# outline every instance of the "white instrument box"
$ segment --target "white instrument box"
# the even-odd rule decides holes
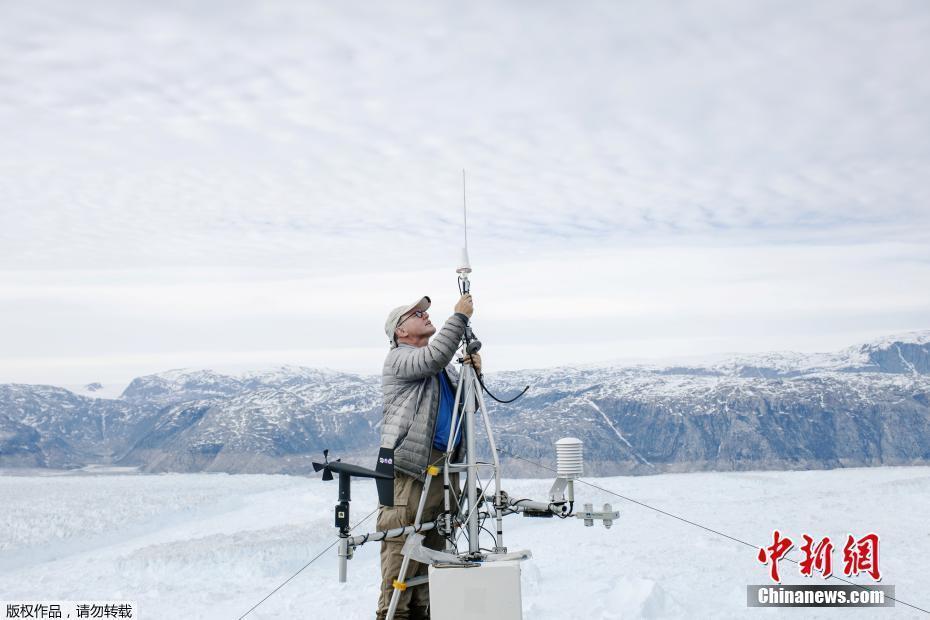
[[[522,620],[521,577],[520,560],[503,560],[483,563],[476,567],[429,567],[430,615],[435,620]]]

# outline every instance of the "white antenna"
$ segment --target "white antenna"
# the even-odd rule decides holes
[[[465,247],[467,251],[467,213],[466,190],[466,172],[464,167],[462,171],[463,175],[463,212],[464,234]]]
[[[467,274],[472,272],[468,255],[467,234],[467,214],[466,191],[466,187],[465,168],[462,172],[463,184],[463,213],[464,235],[464,245],[462,249],[459,265],[456,271],[460,276],[460,280],[464,280],[466,286],[463,292],[468,292],[467,283]]]

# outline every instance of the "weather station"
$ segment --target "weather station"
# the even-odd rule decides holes
[[[393,506],[393,450],[381,448],[375,470],[337,462],[314,463],[314,470],[323,472],[323,480],[333,480],[333,473],[339,473],[339,501],[335,509],[338,538],[339,582],[347,581],[347,564],[356,549],[365,543],[394,538],[405,538],[401,569],[394,582],[394,589],[387,618],[393,620],[400,594],[403,590],[429,584],[430,615],[437,620],[504,619],[522,619],[521,563],[533,557],[530,549],[511,550],[505,545],[503,517],[517,514],[534,518],[578,518],[589,528],[599,521],[608,529],[620,515],[607,503],[598,511],[589,503],[576,512],[574,481],[583,475],[583,444],[578,438],[566,437],[555,442],[557,475],[546,498],[536,499],[510,497],[501,487],[502,471],[495,435],[483,393],[499,402],[510,403],[525,394],[529,386],[510,400],[502,400],[493,395],[471,365],[464,363],[465,356],[480,351],[482,344],[469,323],[464,331],[455,360],[461,367],[453,408],[452,424],[443,466],[428,466],[414,524],[389,530],[352,536],[348,526],[351,477],[368,477],[376,480],[380,505]],[[463,205],[465,241],[456,271],[460,295],[469,293],[471,268],[467,243],[467,208],[464,198],[465,176],[463,170]],[[444,510],[435,520],[423,522],[422,516],[429,486],[439,483],[444,486]],[[436,529],[445,540],[445,549],[437,550],[424,546],[422,533]],[[479,462],[478,424],[482,424],[491,462]],[[428,575],[407,579],[410,561],[428,564]],[[451,475],[464,472],[465,483],[460,495],[451,483]],[[452,461],[453,448],[462,437],[463,443],[462,460]],[[490,548],[482,547],[480,540],[482,530],[494,540]],[[485,527],[486,521],[496,524],[493,533]]]

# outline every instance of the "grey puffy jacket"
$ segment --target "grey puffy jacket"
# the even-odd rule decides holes
[[[467,321],[466,315],[456,313],[447,320],[428,345],[420,347],[403,344],[391,349],[384,362],[382,379],[383,399],[383,417],[381,431],[381,447],[394,448],[394,467],[401,472],[423,480],[433,441],[439,401],[439,386],[438,373],[445,368],[454,390],[458,382],[458,373],[450,365],[463,334]]]

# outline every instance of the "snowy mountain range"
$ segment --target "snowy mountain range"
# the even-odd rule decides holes
[[[510,396],[529,384],[530,392],[512,404],[501,405],[487,399],[500,448],[524,458],[552,464],[554,441],[568,435],[584,439],[587,472],[601,474],[704,470],[792,469],[930,463],[930,330],[881,339],[831,354],[772,353],[683,365],[593,366],[507,372],[487,375],[486,384],[497,395]],[[306,473],[325,447],[337,456],[364,463],[374,458],[380,415],[380,378],[299,367],[284,367],[232,376],[207,370],[177,370],[136,378],[117,399],[81,395],[53,386],[0,384],[0,467],[74,468],[104,463],[137,467],[144,471],[200,471]],[[505,458],[508,475],[536,473],[523,461]]]

